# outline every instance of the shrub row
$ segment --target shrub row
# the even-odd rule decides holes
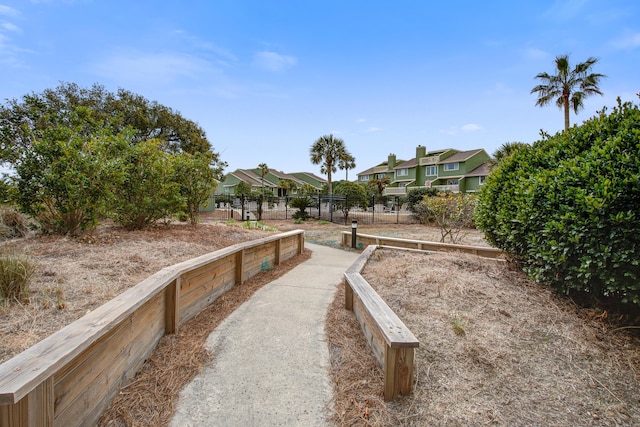
[[[545,135],[531,146],[523,147],[501,162],[491,173],[481,191],[475,219],[477,227],[483,231],[490,243],[506,251],[535,280],[549,284],[558,291],[568,294],[585,292],[596,298],[611,298],[640,305],[640,273],[638,251],[640,244],[640,112],[636,105],[620,102],[609,115],[605,110],[581,125],[553,136]]]

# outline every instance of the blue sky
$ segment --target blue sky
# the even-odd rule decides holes
[[[530,143],[538,139],[540,128],[552,134],[563,129],[562,112],[554,106],[538,108],[530,91],[537,83],[533,76],[542,71],[553,72],[555,55],[570,54],[573,62],[581,62],[591,55],[600,59],[593,70],[607,75],[600,86],[605,95],[588,98],[581,114],[572,116],[572,123],[580,123],[605,106],[613,107],[617,99],[639,101],[635,94],[640,91],[640,4],[637,0],[427,1],[328,0],[320,1],[219,0],[0,0],[0,101],[70,82],[86,87],[98,82],[113,92],[121,87],[175,109],[204,128],[214,148],[229,165],[228,170],[254,167],[263,162],[278,170],[320,172],[309,160],[309,148],[318,137],[331,133],[342,139],[356,159],[356,173],[386,160],[390,152],[405,160],[415,156],[415,147],[468,149],[483,148],[490,154],[504,142],[519,141]]]

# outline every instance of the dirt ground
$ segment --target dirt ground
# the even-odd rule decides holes
[[[332,354],[332,368],[337,390],[335,423],[339,425],[410,426],[470,426],[475,425],[544,426],[632,426],[640,424],[640,340],[627,329],[618,329],[605,322],[608,313],[598,310],[585,310],[531,282],[505,265],[462,254],[425,254],[384,249],[376,251],[362,274],[421,342],[415,356],[415,389],[412,395],[386,405],[382,400],[382,372],[366,346],[358,325],[343,307],[343,294],[339,295],[330,310],[327,330]]]
[[[603,312],[585,311],[531,283],[513,271],[469,256],[397,253],[386,250],[369,264],[364,274],[420,340],[421,345],[416,354],[416,385],[414,394],[391,404],[382,403],[382,373],[366,344],[352,314],[343,309],[340,291],[328,312],[327,325],[335,387],[335,425],[639,425],[640,343],[628,328],[618,330],[605,321]],[[288,221],[268,223],[270,230],[247,230],[240,224],[207,217],[196,228],[179,224],[133,233],[106,226],[84,239],[33,237],[0,243],[0,251],[27,254],[38,264],[29,304],[0,305],[0,361],[4,361],[164,267],[235,243],[303,227],[307,241],[338,247],[341,233],[352,229],[315,221],[299,224]],[[182,388],[178,381],[195,374],[210,355],[202,354],[202,341],[221,319],[204,313],[183,331],[194,330],[193,335],[164,337],[165,347],[154,355],[131,387],[125,390],[100,424],[109,426],[164,425],[170,416],[174,395]],[[359,226],[361,233],[439,241],[439,230],[421,225]],[[223,317],[274,276],[262,276],[243,292],[221,300]],[[479,232],[470,231],[462,244],[485,244]],[[167,356],[179,348],[190,354],[190,358]],[[276,275],[295,265],[299,260],[268,273]],[[172,360],[187,360],[184,366],[172,366]]]

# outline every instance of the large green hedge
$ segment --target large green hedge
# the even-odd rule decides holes
[[[500,163],[491,173],[482,189],[476,213],[476,224],[485,234],[490,243],[506,251],[533,279],[550,285],[558,291],[565,293],[586,292],[597,298],[606,297],[640,305],[640,111],[636,105],[619,102],[610,114],[605,111],[578,126],[523,147]]]

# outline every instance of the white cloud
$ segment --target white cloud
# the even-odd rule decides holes
[[[465,132],[470,132],[477,131],[482,129],[479,125],[473,124],[466,124],[462,126],[461,130]]]
[[[472,132],[481,130],[482,128],[481,126],[474,124],[465,124],[465,125],[458,127],[451,127],[448,129],[440,130],[440,134],[441,133],[453,136],[457,135],[461,132]]]
[[[0,24],[0,28],[1,28],[6,31],[13,32],[21,32],[21,29],[17,26],[9,22],[1,22]]]
[[[295,57],[284,55],[269,51],[264,51],[257,53],[254,57],[254,64],[260,68],[274,72],[281,72],[291,68],[297,64],[297,60]]]
[[[549,58],[550,54],[549,53],[541,49],[529,47],[530,48],[526,48],[524,52],[524,56],[528,59],[536,60]]]
[[[117,82],[130,82],[147,84],[166,85],[184,78],[192,79],[213,71],[209,63],[198,58],[186,55],[171,53],[130,53],[128,54],[111,56],[91,66],[92,71],[99,75],[113,80]]]
[[[0,5],[0,15],[9,16],[14,17],[19,15],[20,13],[19,11],[15,9],[5,5]]]
[[[376,127],[370,127],[366,129],[366,132],[370,133],[375,132],[381,131],[383,129]]]
[[[611,46],[618,49],[632,49],[640,47],[640,32],[626,32],[623,36],[611,42]]]
[[[358,118],[356,121],[356,123],[365,123],[367,120],[364,118]]]

